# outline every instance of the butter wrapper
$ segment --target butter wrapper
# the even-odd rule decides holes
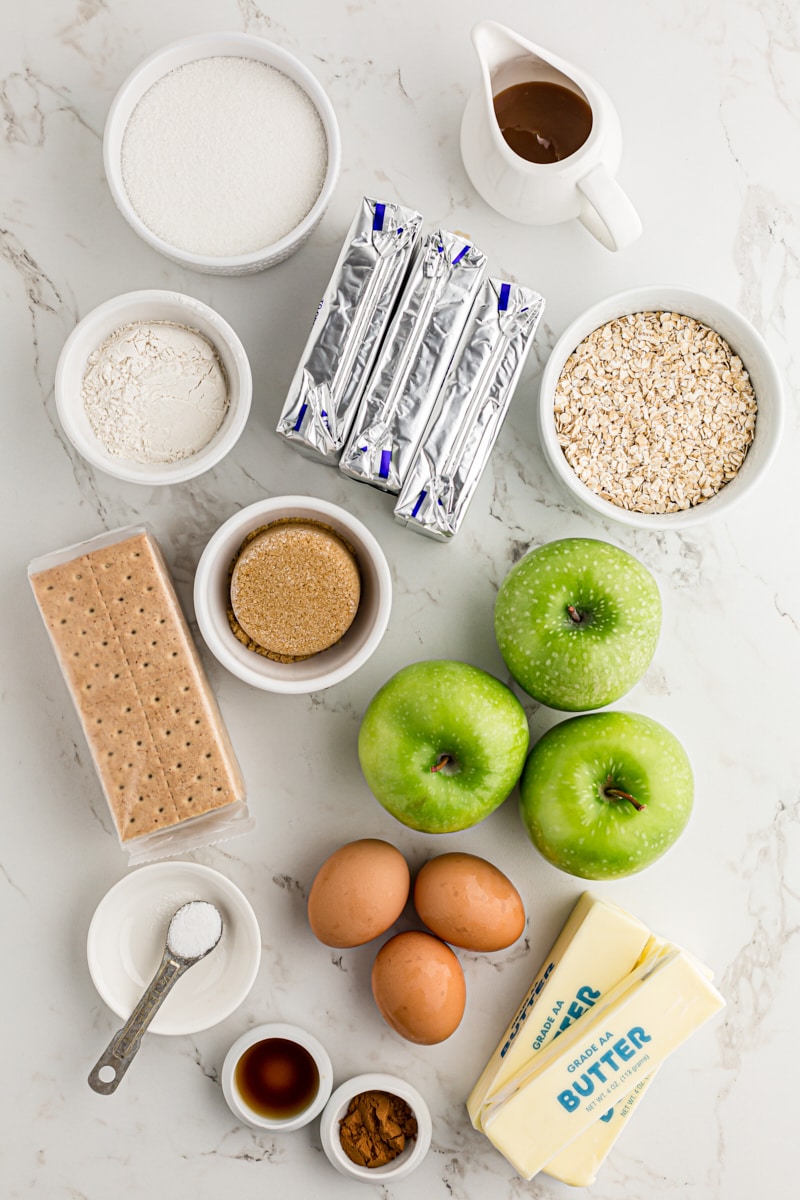
[[[361,402],[353,432],[338,463],[342,473],[394,494],[399,492],[453,356],[473,302],[482,283],[487,257],[462,237],[437,229],[424,239]]]
[[[482,1131],[483,1112],[491,1098],[518,1073],[530,1067],[548,1044],[585,1016],[602,996],[627,976],[641,960],[652,939],[649,929],[634,916],[612,902],[584,892],[576,903],[555,943],[542,964],[468,1097],[467,1108],[474,1127]]]
[[[395,510],[395,519],[420,533],[445,542],[457,533],[497,438],[531,346],[545,304],[542,296],[528,288],[491,278],[484,283],[472,309],[429,422],[406,477]]]
[[[709,980],[709,973],[678,947],[662,942],[620,983],[597,1001],[590,1011],[545,1048],[489,1100],[482,1115],[482,1131],[523,1177],[529,1180],[596,1123],[618,1101],[628,1101],[635,1084],[646,1079],[702,1025],[724,1007],[725,1001]]]
[[[418,243],[423,218],[415,210],[365,197],[350,227],[284,403],[276,431],[296,449],[317,460],[335,466],[350,430],[365,386]]]

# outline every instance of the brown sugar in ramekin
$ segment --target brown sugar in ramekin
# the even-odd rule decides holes
[[[332,646],[346,634],[357,612],[361,588],[358,564],[352,548],[330,526],[303,518],[285,518],[250,532],[231,566],[229,622],[236,637],[250,649],[278,662],[302,661]]]

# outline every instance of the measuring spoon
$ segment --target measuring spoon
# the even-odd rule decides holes
[[[159,1008],[177,980],[193,965],[213,950],[219,942],[223,929],[222,917],[215,905],[205,901],[190,901],[175,912],[170,921],[161,962],[151,982],[123,1027],[116,1032],[88,1076],[89,1087],[100,1094],[108,1095],[114,1092],[140,1048],[142,1037]]]

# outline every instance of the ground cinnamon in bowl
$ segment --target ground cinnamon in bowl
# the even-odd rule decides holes
[[[350,1102],[345,1116],[340,1122],[339,1135],[342,1149],[354,1163],[369,1168],[381,1167],[394,1160],[417,1135],[417,1121],[409,1105],[396,1095],[381,1091],[367,1091],[354,1096]]]

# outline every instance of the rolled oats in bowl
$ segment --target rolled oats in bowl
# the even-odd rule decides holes
[[[598,497],[625,510],[645,514],[665,514],[687,510],[708,501],[736,476],[754,439],[757,408],[756,395],[747,370],[724,337],[696,318],[672,311],[656,310],[625,313],[598,326],[576,346],[564,363],[555,386],[553,410],[558,444],[575,475]]]

